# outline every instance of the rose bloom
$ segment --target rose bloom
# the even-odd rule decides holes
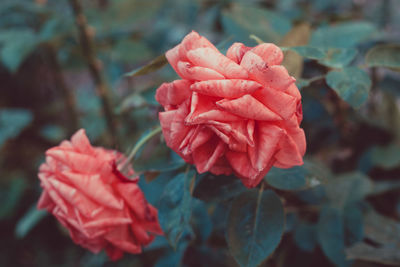
[[[302,117],[301,96],[293,78],[281,64],[284,55],[276,45],[269,43],[260,44],[255,47],[247,47],[240,43],[234,43],[228,50],[226,56],[220,53],[214,45],[194,31],[185,37],[182,42],[166,53],[167,60],[182,79],[163,84],[157,89],[156,99],[166,110],[158,114],[167,145],[180,155],[186,162],[195,164],[199,174],[208,171],[217,175],[235,173],[247,187],[256,187],[272,166],[286,168],[303,164],[302,158],[305,152],[306,146],[304,131],[299,127]]]
[[[157,217],[157,210],[147,202],[137,183],[138,177],[131,179],[126,178],[117,168],[117,162],[126,158],[118,152],[97,147],[92,147],[82,128],[72,136],[71,141],[64,141],[59,145],[46,151],[46,162],[41,165],[38,174],[43,191],[38,204],[38,209],[46,209],[54,215],[68,230],[74,242],[96,253],[104,249],[112,260],[116,260],[122,257],[124,252],[136,254],[141,252],[141,247],[150,243],[154,238],[154,234],[162,234]],[[129,167],[126,173],[130,176],[135,175],[133,169]]]

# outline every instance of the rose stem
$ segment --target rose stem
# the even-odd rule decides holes
[[[103,109],[107,124],[109,133],[111,135],[113,144],[117,146],[117,124],[113,113],[111,93],[107,84],[104,73],[102,71],[100,61],[96,58],[95,51],[95,47],[93,39],[90,33],[89,25],[87,24],[87,20],[85,16],[81,5],[78,0],[69,0],[70,5],[74,13],[75,20],[79,33],[79,37],[83,54],[86,60],[90,73],[95,84],[96,91],[100,98],[101,98]]]
[[[49,62],[51,66],[54,70],[54,78],[62,93],[65,107],[69,117],[69,134],[73,134],[80,126],[79,119],[79,114],[76,103],[76,99],[74,93],[72,89],[68,87],[63,76],[61,67],[54,49],[50,44],[47,47]]]
[[[134,158],[136,154],[143,145],[150,139],[162,131],[161,125],[153,130],[145,136],[139,140],[134,147],[123,164],[120,170],[125,170],[127,166],[128,166],[130,161]]]

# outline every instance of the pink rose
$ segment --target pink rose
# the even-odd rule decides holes
[[[156,92],[156,99],[166,110],[158,114],[167,145],[180,155],[186,162],[195,164],[199,173],[209,171],[217,175],[235,173],[247,187],[255,187],[272,167],[287,168],[297,165],[302,165],[306,146],[304,131],[299,127],[302,117],[301,96],[293,78],[281,64],[283,57],[282,51],[275,44],[265,43],[252,48],[236,42],[229,49],[225,57],[205,38],[193,31],[185,37],[181,43],[166,53],[167,60],[182,79],[162,84]]]
[[[44,190],[38,204],[38,209],[46,209],[54,215],[69,231],[74,242],[96,253],[104,249],[112,260],[116,260],[122,257],[124,252],[136,254],[141,252],[141,247],[150,243],[154,238],[154,234],[162,234],[157,215],[157,210],[147,202],[137,183],[138,177],[132,180],[128,179],[116,169],[117,159],[125,159],[123,155],[118,152],[97,147],[92,147],[82,128],[72,136],[71,141],[64,141],[58,146],[46,151],[46,162],[41,165],[38,175]],[[131,167],[128,171],[129,176],[135,175]]]

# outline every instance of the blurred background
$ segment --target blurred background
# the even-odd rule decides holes
[[[38,167],[43,162],[46,149],[57,144],[81,127],[85,128],[92,143],[127,152],[144,132],[158,124],[157,113],[160,109],[154,98],[155,89],[163,82],[175,79],[176,75],[169,66],[156,70],[154,65],[142,75],[127,77],[123,74],[145,65],[177,44],[192,29],[209,38],[222,52],[236,40],[252,47],[259,41],[272,42],[284,47],[308,45],[321,48],[326,53],[321,56],[307,50],[287,50],[285,64],[301,88],[304,116],[303,125],[308,141],[307,156],[317,161],[335,176],[345,173],[357,176],[352,184],[339,184],[335,189],[352,195],[367,183],[376,185],[359,198],[362,212],[365,206],[372,207],[379,214],[387,239],[368,239],[371,251],[353,252],[353,264],[344,260],[344,246],[353,243],[345,238],[353,236],[359,241],[367,237],[359,237],[362,221],[353,210],[350,214],[350,233],[337,242],[335,233],[328,235],[328,244],[317,238],[319,215],[312,207],[325,199],[320,189],[312,189],[286,196],[290,207],[287,220],[287,232],[277,251],[264,265],[271,266],[378,266],[385,264],[400,266],[400,190],[400,115],[399,110],[400,86],[399,65],[383,68],[366,60],[366,52],[377,44],[400,43],[400,0],[224,0],[220,1],[206,0],[79,0],[87,20],[86,35],[91,45],[85,48],[82,44],[70,0],[0,0],[0,174],[0,266],[237,266],[227,250],[220,219],[210,209],[203,215],[199,234],[181,249],[174,252],[162,240],[139,256],[127,255],[117,263],[110,263],[104,254],[94,255],[75,245],[53,217],[35,208],[41,190],[37,176]],[[324,79],[327,71],[355,66],[369,74],[371,87],[351,98],[335,93]],[[150,191],[147,183],[143,181],[143,187],[150,202],[156,205],[157,197],[167,174]],[[143,159],[136,164],[144,166],[159,161],[153,154],[147,157],[144,150]],[[169,153],[165,146],[153,143],[157,156]],[[399,60],[400,48],[387,57]],[[344,196],[337,192],[326,201],[334,201]],[[108,98],[99,97],[99,88],[105,91]],[[328,48],[339,49],[333,54],[329,54]],[[106,109],[107,104],[111,110],[112,120]],[[331,218],[332,229],[338,224]],[[223,204],[212,207],[217,211]],[[349,83],[357,88],[362,85]]]

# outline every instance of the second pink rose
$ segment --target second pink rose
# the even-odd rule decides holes
[[[235,173],[247,187],[255,187],[272,167],[287,168],[303,164],[302,158],[305,152],[306,144],[304,132],[299,125],[302,119],[301,96],[293,78],[281,64],[283,57],[282,51],[275,44],[265,43],[252,48],[236,42],[228,50],[226,56],[222,54],[204,37],[192,32],[185,37],[181,43],[166,53],[167,60],[182,79],[162,84],[157,90],[156,99],[166,110],[159,113],[159,117],[167,145],[180,155],[187,162],[196,165],[197,171],[201,173],[209,171],[217,175]]]

